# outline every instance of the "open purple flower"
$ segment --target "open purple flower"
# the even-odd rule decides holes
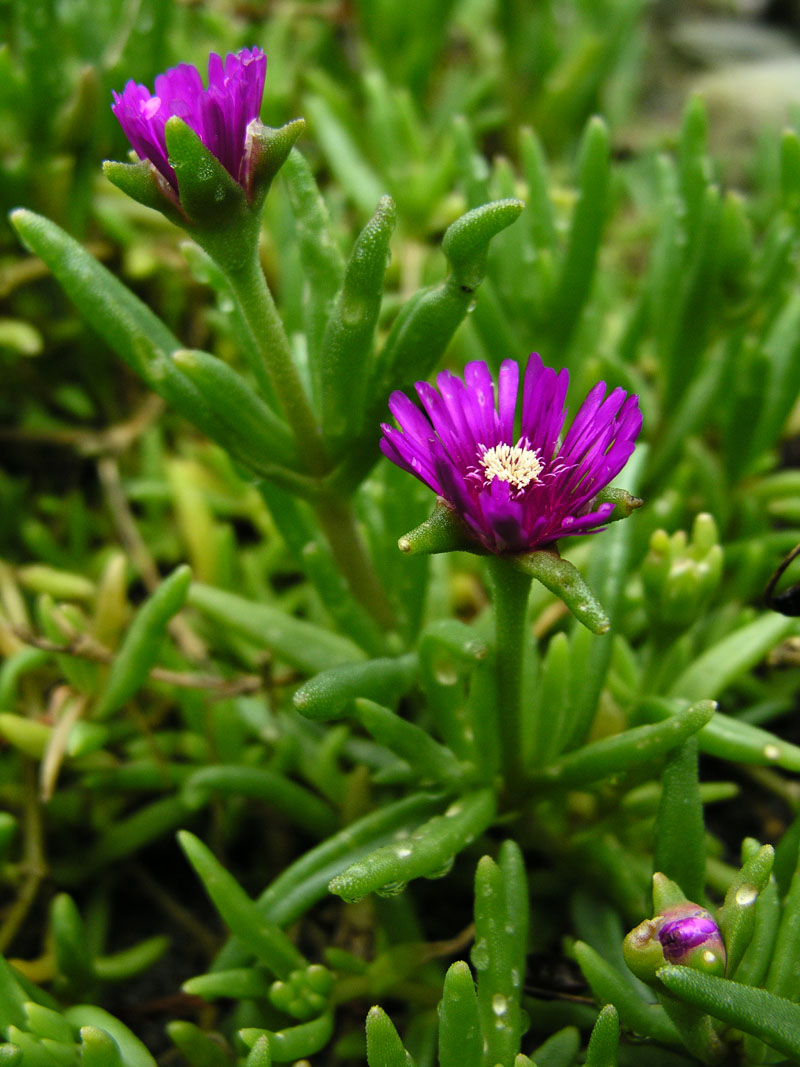
[[[531,355],[524,373],[520,419],[517,423],[519,365],[510,359],[501,364],[495,401],[495,385],[485,362],[467,363],[463,380],[447,370],[437,376],[438,391],[426,382],[415,384],[425,414],[402,392],[393,393],[388,404],[401,429],[383,424],[382,452],[392,461],[424,482],[456,510],[489,553],[530,551],[567,536],[597,531],[609,517],[615,505],[604,502],[592,508],[593,499],[620,472],[631,455],[642,424],[637,397],[617,387],[607,395],[603,381],[593,387],[562,440],[569,372],[544,367],[538,355]]]
[[[154,94],[141,84],[129,81],[121,93],[114,92],[112,109],[139,158],[150,161],[174,190],[178,188],[175,172],[169,163],[165,137],[165,126],[169,118],[176,115],[188,125],[237,182],[246,185],[247,130],[249,123],[259,115],[266,71],[266,56],[258,47],[228,54],[224,61],[214,52],[209,56],[208,87],[204,88],[200,73],[192,64],[181,64],[156,77]]]

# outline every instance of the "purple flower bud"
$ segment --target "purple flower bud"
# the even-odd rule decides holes
[[[544,367],[538,354],[531,355],[523,376],[519,433],[515,430],[521,370],[515,361],[505,359],[500,368],[495,397],[495,385],[486,362],[467,363],[463,379],[446,370],[437,376],[438,391],[426,382],[415,383],[425,414],[404,393],[394,392],[388,404],[401,429],[383,424],[382,452],[393,462],[425,483],[461,516],[485,550],[496,553],[531,551],[565,536],[596,532],[608,519],[615,506],[609,502],[593,506],[592,501],[622,469],[632,453],[642,423],[637,397],[617,387],[606,396],[606,383],[597,382],[578,411],[570,429],[563,435],[568,374]]]
[[[658,970],[665,965],[682,965],[711,975],[724,975],[726,963],[726,950],[717,924],[709,912],[693,902],[686,901],[664,909],[659,915],[643,922],[628,934],[623,945],[623,954],[630,969],[645,982],[655,983]]]
[[[266,55],[258,47],[227,55],[225,60],[213,53],[209,56],[208,87],[204,89],[200,72],[191,64],[181,64],[156,77],[154,94],[143,85],[128,81],[121,94],[113,91],[114,102],[112,108],[134,150],[142,160],[149,160],[176,193],[178,187],[176,175],[169,163],[165,137],[165,126],[169,118],[176,115],[188,125],[237,182],[246,187],[247,141],[248,124],[259,115],[266,71]]]
[[[719,929],[711,917],[704,913],[666,921],[657,934],[666,959],[669,963],[680,963],[687,954],[697,947],[719,936]]]

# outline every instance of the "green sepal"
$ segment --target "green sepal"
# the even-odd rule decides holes
[[[661,922],[657,918],[644,920],[626,935],[622,945],[623,957],[628,968],[640,981],[652,986],[657,984],[656,976],[659,970],[665,966],[666,962],[661,944],[656,936]]]
[[[604,519],[604,525],[630,517],[635,510],[643,506],[644,502],[641,498],[634,496],[624,489],[611,486],[607,486],[594,497],[589,506],[589,511],[596,511],[601,504],[610,502],[614,504],[614,509],[609,516]]]
[[[257,211],[261,207],[275,177],[287,159],[297,141],[305,129],[305,119],[297,118],[278,128],[267,127],[257,119],[252,120],[248,126],[246,152],[244,165],[246,186],[245,190],[252,209]]]
[[[661,872],[657,871],[653,875],[653,906],[655,914],[659,914],[668,909],[687,902],[688,898],[679,885]]]
[[[312,965],[305,969],[297,969],[290,974],[287,980],[275,980],[269,989],[268,998],[275,1008],[304,1023],[317,1017],[329,1007],[329,996],[333,983],[333,976],[328,969],[319,965]]]
[[[103,164],[103,171],[108,180],[125,194],[144,206],[161,212],[168,220],[181,227],[186,227],[188,220],[182,210],[176,194],[172,187],[149,161],[126,163],[106,159]]]
[[[580,573],[572,563],[561,557],[551,547],[527,553],[516,554],[509,557],[520,571],[536,579],[562,600],[579,622],[594,634],[604,634],[610,629],[610,620],[604,609],[591,591]]]
[[[800,1058],[800,1005],[761,989],[755,989],[727,979],[703,974],[686,967],[672,966],[662,970],[657,976],[670,994],[737,1029],[753,1035],[796,1061]]]
[[[434,512],[420,525],[402,536],[398,541],[398,548],[407,555],[419,555],[436,554],[452,551],[466,551],[476,554],[488,554],[467,525],[452,506],[441,498],[437,498]]]
[[[719,543],[716,523],[710,514],[701,512],[695,517],[690,540],[682,529],[670,536],[663,528],[654,531],[650,540],[649,551],[640,569],[645,592],[645,607],[654,624],[669,631],[684,632],[700,615],[705,604],[717,588],[721,579],[723,564],[723,550]]]
[[[164,130],[169,162],[175,172],[178,183],[180,203],[188,218],[191,229],[223,224],[227,225],[244,219],[249,207],[245,190],[205,145],[197,134],[179,116],[173,115],[167,120]]]

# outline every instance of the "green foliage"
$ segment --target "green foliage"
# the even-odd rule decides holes
[[[310,1058],[393,1067],[551,1067],[772,1062],[800,1057],[800,889],[796,773],[797,620],[763,607],[764,584],[800,539],[800,479],[794,466],[800,386],[800,139],[795,129],[768,131],[752,152],[718,144],[717,118],[696,95],[659,135],[647,110],[671,16],[638,0],[437,0],[431,4],[275,5],[265,20],[244,5],[9,2],[0,14],[0,198],[13,215],[1,238],[4,471],[0,478],[0,824],[0,1064],[147,1067],[170,1057],[200,1067],[260,1067]],[[472,360],[522,362],[532,347],[572,374],[571,406],[599,378],[640,395],[646,441],[601,501],[615,504],[610,530],[525,557],[479,559],[471,530],[403,472],[379,462],[378,437],[391,392]],[[111,88],[251,44],[270,54],[262,126],[253,129],[256,184],[243,190],[179,118],[167,131],[182,207],[167,198],[146,162],[131,163],[107,105]],[[623,932],[687,897],[716,917],[728,955],[725,976],[657,960],[644,985],[623,963]],[[791,570],[773,604],[792,611]]]

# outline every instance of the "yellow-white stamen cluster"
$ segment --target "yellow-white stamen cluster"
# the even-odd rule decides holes
[[[538,482],[543,466],[538,451],[524,446],[520,443],[514,446],[504,443],[485,450],[479,461],[484,470],[484,477],[488,485],[496,478],[510,484],[515,491],[520,492],[532,482]]]

